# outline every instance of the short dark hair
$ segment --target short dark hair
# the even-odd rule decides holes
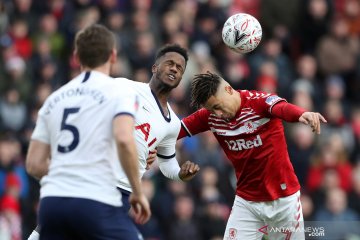
[[[191,84],[191,105],[194,107],[198,108],[202,106],[211,96],[215,95],[221,82],[222,78],[218,75],[214,73],[207,71],[207,73],[194,75],[195,76]]]
[[[155,60],[156,61],[167,53],[170,52],[174,52],[178,53],[184,57],[185,61],[186,64],[188,60],[188,53],[186,49],[177,44],[168,44],[159,49],[156,55]]]
[[[93,68],[103,65],[107,62],[116,43],[115,37],[113,33],[104,26],[99,24],[94,24],[87,27],[77,33],[75,39],[75,48],[77,52],[81,65],[86,67]]]

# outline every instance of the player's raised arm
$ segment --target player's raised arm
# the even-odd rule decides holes
[[[273,115],[285,121],[290,122],[300,122],[310,126],[315,133],[320,134],[321,130],[321,122],[325,123],[327,122],[326,120],[320,113],[316,112],[309,112],[295,105],[283,101],[278,103],[277,103],[273,106],[272,111],[272,115]]]

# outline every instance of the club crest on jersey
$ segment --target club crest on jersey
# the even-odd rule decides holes
[[[230,228],[229,231],[229,239],[234,240],[236,239],[237,231],[235,228]]]
[[[246,133],[251,133],[255,131],[256,129],[256,128],[253,123],[252,121],[249,121],[244,124],[246,131]]]
[[[267,97],[265,101],[268,105],[272,105],[281,99],[281,98],[275,95],[274,95]]]

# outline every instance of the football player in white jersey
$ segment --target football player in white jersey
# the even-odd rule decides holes
[[[187,181],[193,178],[200,169],[198,165],[188,161],[183,164],[180,169],[177,159],[175,157],[175,146],[181,125],[179,118],[176,115],[167,101],[172,90],[177,87],[181,80],[187,64],[188,56],[187,51],[183,48],[176,44],[165,45],[165,46],[158,50],[152,70],[153,75],[148,84],[144,83],[121,79],[121,81],[126,81],[135,91],[139,97],[139,108],[135,120],[135,133],[140,165],[140,175],[142,176],[146,170],[148,154],[156,149],[160,169],[163,174],[170,179]],[[130,183],[123,172],[119,185],[124,199],[129,195],[131,191]],[[130,209],[129,205],[126,206],[126,201],[124,200],[124,207]]]
[[[100,25],[92,25],[77,33],[75,40],[75,54],[78,58],[82,67],[82,73],[48,97],[39,112],[37,123],[30,144],[26,161],[26,167],[29,174],[41,180],[39,219],[40,231],[40,239],[138,239],[136,228],[127,214],[123,211],[120,192],[116,188],[119,178],[118,173],[122,167],[131,185],[132,193],[129,200],[135,211],[135,220],[139,223],[145,223],[151,215],[149,204],[141,189],[139,171],[134,133],[134,115],[136,114],[138,102],[136,93],[121,82],[109,77],[111,66],[116,60],[115,38],[109,30]]]
[[[142,176],[147,168],[155,159],[151,153],[157,151],[160,169],[165,176],[171,179],[176,180],[188,181],[194,177],[200,169],[198,165],[188,161],[182,164],[180,168],[178,162],[175,157],[175,145],[181,124],[179,119],[173,111],[167,100],[170,94],[171,90],[178,86],[185,70],[188,57],[187,51],[178,45],[166,45],[158,51],[152,70],[153,74],[149,84],[137,82],[122,78],[118,80],[134,89],[139,98],[139,108],[135,117],[135,135],[140,166],[140,175]],[[131,208],[127,200],[132,190],[125,173],[120,171],[121,176],[118,186],[122,194],[123,206],[126,212]],[[34,230],[28,240],[38,240],[38,233]]]

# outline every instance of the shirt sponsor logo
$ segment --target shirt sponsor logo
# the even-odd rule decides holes
[[[281,98],[275,95],[267,97],[265,101],[268,105],[272,105],[276,102],[281,99]]]
[[[258,147],[263,145],[262,140],[260,137],[260,135],[257,135],[255,139],[245,141],[244,139],[230,140],[225,140],[225,141],[228,146],[229,150],[238,151],[251,149],[255,147]]]

